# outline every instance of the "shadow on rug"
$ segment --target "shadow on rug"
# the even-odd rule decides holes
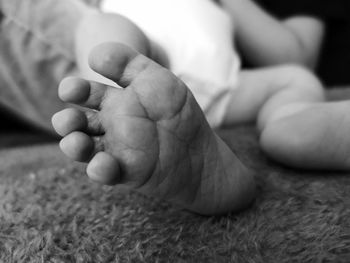
[[[103,187],[90,182],[84,174],[84,166],[70,163],[60,152],[56,144],[3,148],[0,153],[0,262],[350,262],[350,176],[346,174],[319,174],[288,170],[265,159],[258,149],[256,134],[253,128],[232,129],[219,132],[245,163],[256,170],[256,177],[259,183],[259,193],[255,202],[249,209],[238,214],[231,214],[220,217],[203,217],[183,211],[166,203],[115,187]]]

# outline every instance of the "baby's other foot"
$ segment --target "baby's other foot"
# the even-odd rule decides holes
[[[273,122],[266,126],[262,133],[261,140],[261,144],[264,151],[276,160],[289,166],[307,169],[332,170],[350,170],[350,138],[349,134],[350,126],[350,101],[341,101],[339,102],[317,103],[309,106],[297,113]]]
[[[125,184],[145,193],[172,201],[192,211],[204,214],[217,214],[240,209],[248,205],[254,197],[255,185],[252,174],[239,160],[223,141],[212,131],[192,94],[184,83],[167,70],[146,57],[123,45],[114,43],[105,43],[95,48],[90,55],[90,64],[93,70],[117,83],[123,90],[98,83],[76,78],[68,78],[62,81],[59,90],[60,97],[63,101],[75,104],[86,108],[86,110],[66,109],[53,116],[53,124],[57,132],[64,137],[60,144],[62,151],[70,158],[88,163],[87,173],[90,178],[105,184]]]

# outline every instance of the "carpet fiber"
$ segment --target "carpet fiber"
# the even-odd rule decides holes
[[[350,262],[350,176],[346,174],[322,174],[290,170],[273,163],[265,158],[258,149],[256,132],[253,128],[244,127],[239,129],[225,130],[219,132],[245,163],[256,170],[256,175],[259,185],[259,191],[255,202],[250,208],[240,213],[217,217],[205,217],[189,213],[164,202],[116,187],[103,187],[89,181],[84,174],[84,166],[70,163],[60,152],[56,143],[41,144],[29,146],[3,147],[0,151],[0,262],[262,262]],[[7,142],[24,136],[12,134],[1,137],[0,144],[7,146]],[[29,136],[27,141],[40,142],[35,136]]]

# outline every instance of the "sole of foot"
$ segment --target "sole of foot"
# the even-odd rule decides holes
[[[79,105],[79,109],[66,109],[54,115],[52,121],[54,128],[63,138],[60,144],[62,151],[71,159],[88,163],[86,172],[90,178],[101,183],[110,185],[123,184],[146,194],[166,199],[194,212],[209,215],[220,214],[242,209],[252,202],[255,194],[255,182],[251,171],[245,167],[226,144],[212,131],[195,99],[185,84],[169,71],[148,58],[124,45],[115,43],[103,43],[92,50],[89,60],[89,64],[93,70],[119,85],[121,89],[79,78],[67,78],[62,81],[59,88],[59,96],[65,102]]]

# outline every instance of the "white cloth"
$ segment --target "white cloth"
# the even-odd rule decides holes
[[[233,47],[233,23],[227,13],[210,0],[104,0],[101,4],[102,11],[112,13],[118,13],[128,18],[136,24],[156,46],[160,47],[166,53],[169,63],[169,69],[184,81],[190,89],[204,112],[210,125],[214,127],[221,125],[229,101],[230,91],[237,86],[238,73],[240,66],[240,60]]]

